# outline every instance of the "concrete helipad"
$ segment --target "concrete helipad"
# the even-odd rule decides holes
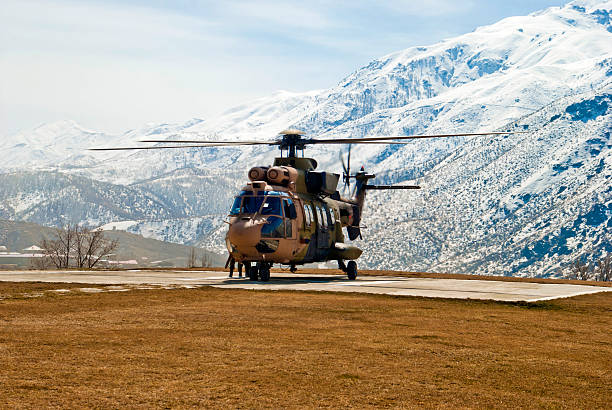
[[[166,286],[211,286],[223,288],[237,288],[261,290],[291,290],[314,291],[352,292],[409,296],[466,299],[479,299],[503,301],[521,301],[532,302],[602,292],[612,291],[609,287],[562,284],[547,284],[482,280],[471,280],[369,276],[350,281],[343,275],[309,275],[282,273],[273,273],[270,282],[252,282],[247,279],[229,278],[223,272],[207,271],[134,271],[0,271],[0,281],[77,283],[105,285],[143,285],[147,284]]]

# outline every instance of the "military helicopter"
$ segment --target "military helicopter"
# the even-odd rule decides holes
[[[117,148],[94,148],[95,151],[107,150],[164,149],[196,147],[240,146],[259,145],[278,146],[281,152],[272,165],[255,166],[248,171],[248,181],[236,197],[230,210],[226,243],[230,261],[244,265],[246,274],[253,281],[270,281],[270,269],[275,263],[289,266],[292,273],[296,272],[298,265],[317,262],[336,261],[349,280],[354,280],[358,273],[356,261],[363,251],[355,245],[345,243],[344,228],[350,240],[362,239],[360,224],[367,190],[413,190],[421,187],[409,185],[375,185],[368,183],[376,175],[367,173],[363,166],[355,175],[350,172],[350,148],[352,144],[410,144],[407,140],[469,136],[506,135],[514,132],[499,132],[454,134],[325,139],[306,138],[301,130],[290,129],[279,132],[279,138],[269,141],[213,141],[191,140],[142,140],[147,143],[180,144],[143,147]],[[344,198],[338,190],[339,174],[317,170],[317,160],[303,156],[305,147],[317,144],[349,144],[347,163],[340,154],[345,188],[349,188],[354,179],[353,195]]]

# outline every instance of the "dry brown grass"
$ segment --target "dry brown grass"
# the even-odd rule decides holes
[[[33,283],[25,282],[0,282],[0,299],[31,297],[34,295],[42,295],[48,291],[63,289],[76,289],[85,287],[90,288],[103,288],[99,285],[87,285],[71,283],[49,283],[37,282]],[[0,305],[0,315],[2,311],[2,305]],[[46,294],[46,296],[50,296],[50,294]]]
[[[198,289],[134,291],[119,293],[49,295],[33,299],[0,299],[0,407],[262,407],[484,407],[609,408],[611,390],[612,348],[612,293],[530,304],[443,300],[355,294],[273,292],[202,288]],[[22,292],[25,286],[0,283],[0,293]],[[62,284],[48,284],[53,288],[67,288]]]

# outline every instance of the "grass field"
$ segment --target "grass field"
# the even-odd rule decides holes
[[[47,290],[74,288],[80,285],[0,283],[0,407],[246,407],[446,407],[609,408],[612,395],[612,294],[605,293],[547,302],[523,304],[413,298],[355,294],[272,292],[207,288],[166,290],[138,290],[90,294],[74,291],[62,294]]]

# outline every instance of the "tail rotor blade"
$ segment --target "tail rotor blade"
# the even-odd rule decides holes
[[[350,191],[350,166],[351,148],[351,144],[349,144],[348,149],[347,163],[344,162],[344,159],[341,151],[340,154],[339,154],[343,169],[343,178],[344,182],[343,191],[343,196],[347,190],[347,187]]]
[[[345,184],[349,189],[350,187],[350,180],[351,176],[350,171],[351,149],[351,145],[350,143],[348,147],[347,166],[345,172]]]
[[[342,151],[339,151],[339,156],[343,169],[344,174],[347,174],[348,171],[347,170],[346,164],[345,164]]]
[[[348,155],[347,164],[348,162],[347,168],[347,172],[346,172],[350,177],[350,166],[351,154],[351,150],[352,144],[349,144],[348,147]]]

